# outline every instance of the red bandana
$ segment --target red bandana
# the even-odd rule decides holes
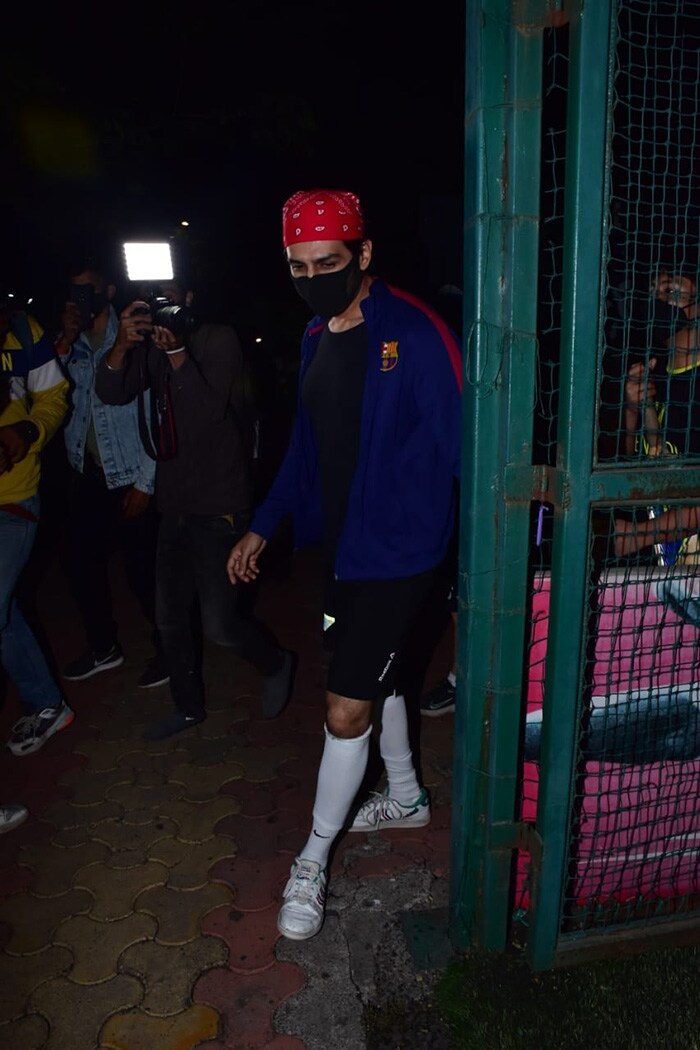
[[[355,240],[364,238],[364,219],[361,205],[357,196],[349,191],[318,189],[310,191],[299,191],[289,198],[283,207],[283,247],[303,242],[334,240]]]

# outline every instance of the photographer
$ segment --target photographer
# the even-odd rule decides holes
[[[166,656],[175,711],[146,728],[145,739],[162,739],[201,722],[206,716],[203,684],[192,620],[192,610],[198,598],[203,632],[214,643],[228,647],[253,664],[263,677],[262,717],[278,716],[289,699],[294,667],[293,655],[282,650],[264,626],[242,613],[238,591],[229,585],[225,567],[230,549],[247,531],[251,516],[250,476],[237,418],[240,407],[242,354],[237,334],[231,326],[211,323],[193,326],[184,308],[178,309],[181,289],[169,288],[168,305],[154,304],[154,319],[146,301],[133,302],[122,312],[116,341],[97,369],[96,390],[106,404],[138,404],[144,443],[151,442],[145,418],[150,417],[156,463],[155,498],[160,517],[156,568],[157,588],[156,617]]]
[[[114,344],[119,330],[119,319],[112,303],[116,290],[101,266],[88,258],[69,268],[70,288],[62,319],[62,331],[54,347],[71,385],[71,413],[64,431],[68,468],[65,505],[67,513],[63,539],[63,564],[82,620],[87,644],[86,651],[63,668],[63,677],[77,682],[124,664],[124,654],[118,642],[109,575],[109,562],[115,548],[124,551],[127,581],[151,630],[154,653],[137,682],[144,689],[167,683],[168,677],[155,624],[155,551],[157,523],[152,497],[156,467],[141,445],[136,404],[122,407],[105,404],[94,389],[97,366]]]

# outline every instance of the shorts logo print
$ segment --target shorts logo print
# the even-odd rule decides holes
[[[396,652],[390,652],[388,660],[384,667],[382,672],[378,680],[379,682],[383,681],[396,655]]]

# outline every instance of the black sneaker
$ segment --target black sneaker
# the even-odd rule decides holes
[[[435,717],[455,711],[455,699],[456,687],[450,682],[449,678],[445,678],[422,698],[420,704],[421,714],[430,717]]]
[[[13,727],[7,745],[8,749],[16,756],[22,756],[36,752],[56,733],[74,722],[75,714],[64,701],[60,705],[46,708],[42,710],[20,718]]]
[[[89,650],[65,667],[63,671],[63,676],[66,680],[77,681],[85,679],[107,670],[121,666],[124,662],[124,656],[119,646],[115,644],[108,650],[101,653]]]
[[[165,739],[182,731],[191,728],[204,721],[206,715],[188,716],[178,710],[149,724],[143,732],[142,739],[149,741],[156,741]]]
[[[283,662],[278,672],[265,678],[262,690],[261,703],[261,717],[265,719],[272,719],[281,714],[290,699],[292,690],[297,661],[296,655],[286,651],[283,655]]]
[[[154,688],[169,683],[169,675],[163,657],[159,656],[155,656],[148,662],[137,683],[138,687],[143,689]]]

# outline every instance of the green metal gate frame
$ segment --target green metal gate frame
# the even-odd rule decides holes
[[[700,489],[700,468],[624,468],[595,463],[598,358],[603,319],[612,67],[614,0],[558,4],[544,0],[467,0],[466,43],[464,294],[465,369],[457,659],[450,932],[455,947],[505,951],[510,931],[515,850],[528,850],[533,872],[527,953],[534,969],[544,969],[688,931],[700,937],[700,917],[646,921],[637,926],[569,940],[561,935],[560,920],[571,819],[584,643],[589,525],[595,504],[651,503],[691,497]],[[555,468],[532,467],[532,419],[536,388],[542,33],[545,26],[569,23],[569,69],[565,203],[564,270],[557,463]],[[550,609],[536,828],[516,820],[528,578],[528,546],[532,503],[539,499],[554,506]]]

